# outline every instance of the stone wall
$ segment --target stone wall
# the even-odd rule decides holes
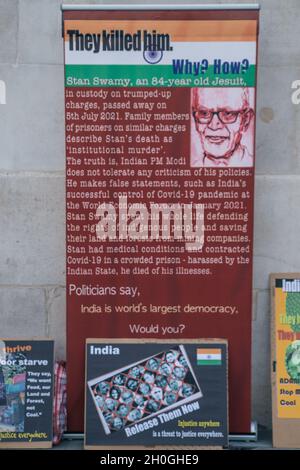
[[[1,203],[0,262],[0,312],[2,337],[48,336],[56,339],[56,357],[65,358],[65,278],[64,111],[63,47],[61,35],[60,0],[0,0],[0,79],[6,83],[6,105],[0,105],[0,199]],[[291,103],[291,82],[300,78],[300,4],[299,0],[261,0],[257,118],[255,229],[253,312],[253,418],[263,425],[271,426],[270,355],[270,319],[268,277],[270,272],[285,271],[300,271],[300,251],[298,245],[300,225],[300,107]],[[232,2],[214,1],[221,4]]]

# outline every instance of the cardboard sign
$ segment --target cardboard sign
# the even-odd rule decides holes
[[[89,449],[150,448],[155,448],[195,446],[221,447],[227,444],[228,437],[227,398],[227,343],[223,340],[182,340],[178,342],[170,340],[163,341],[135,340],[88,339],[86,347],[85,447]]]
[[[250,433],[251,411],[251,352],[253,220],[258,12],[253,9],[228,9],[222,4],[219,10],[196,7],[188,10],[168,9],[105,11],[105,6],[73,8],[70,4],[63,13],[64,23],[66,150],[66,194],[68,418],[68,431],[83,431],[84,353],[85,339],[89,337],[176,339],[179,345],[182,338],[225,337],[230,343],[230,432]]]
[[[52,446],[52,419],[53,397],[53,376],[54,342],[50,340],[27,340],[1,339],[0,344],[0,448],[22,448],[26,447],[37,448],[47,448]]]
[[[271,275],[272,324],[272,335],[271,339],[272,347],[272,373],[273,436],[273,443],[274,447],[281,447],[300,448],[300,273],[282,273]]]

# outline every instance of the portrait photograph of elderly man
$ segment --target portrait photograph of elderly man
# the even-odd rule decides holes
[[[191,158],[190,162],[192,167],[253,167],[254,130],[254,89],[250,88],[192,88],[191,93]]]

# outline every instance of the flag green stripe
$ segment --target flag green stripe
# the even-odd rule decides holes
[[[222,363],[222,361],[220,360],[197,360],[197,365],[221,365]]]
[[[200,76],[196,76],[185,74],[174,74],[172,65],[65,65],[65,83],[66,87],[76,87],[80,86],[95,87],[129,86],[158,87],[166,87],[170,86],[175,87],[224,86],[246,86],[251,87],[255,86],[255,65],[251,65],[246,73],[242,74],[223,74],[215,75],[213,72],[213,66],[209,66],[207,73]],[[130,83],[125,85],[121,83],[113,84],[99,82],[99,79],[104,80],[110,79],[115,80],[128,79]],[[229,80],[228,82],[220,83],[215,79]],[[85,80],[87,83],[76,83],[77,80]],[[173,81],[175,79],[177,83]]]

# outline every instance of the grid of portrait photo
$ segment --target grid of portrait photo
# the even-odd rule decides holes
[[[97,378],[88,382],[89,387],[95,404],[106,434],[124,429],[126,427],[183,403],[202,396],[200,388],[183,346],[179,345],[113,372]]]

